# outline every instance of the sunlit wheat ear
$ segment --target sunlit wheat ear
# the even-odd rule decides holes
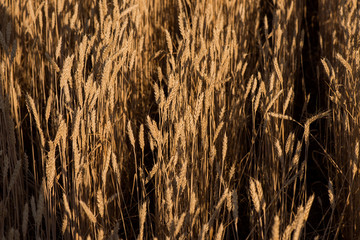
[[[294,92],[293,87],[291,87],[286,98],[283,109],[283,113],[284,115],[293,97]]]
[[[171,37],[168,31],[166,29],[165,31],[167,44],[169,51],[172,56],[173,53],[173,47]]]
[[[336,59],[340,61],[341,63],[346,69],[350,74],[352,77],[353,73],[352,75],[352,69],[350,65],[343,57],[340,53],[336,53]]]
[[[128,121],[127,127],[128,135],[132,146],[135,150],[135,140],[133,132],[131,127],[131,123],[132,122]]]
[[[254,205],[255,211],[258,213],[260,213],[260,199],[257,191],[256,180],[252,178],[250,178],[250,194],[252,201]]]
[[[60,57],[62,44],[62,35],[58,41],[57,48],[56,46],[55,54],[56,60]]]
[[[272,228],[272,240],[279,240],[280,238],[279,227],[280,229],[280,222],[279,217],[277,214],[274,218],[274,222]]]
[[[328,187],[328,193],[330,205],[332,210],[334,211],[335,209],[335,197],[334,197],[335,195],[332,181],[329,178]]]
[[[99,211],[101,217],[104,217],[104,202],[103,195],[101,189],[98,189],[97,194],[97,204]]]
[[[225,161],[226,154],[227,150],[227,145],[228,141],[226,133],[225,133],[223,141],[222,157],[222,160]]]
[[[53,95],[51,92],[50,94],[47,101],[45,112],[45,120],[47,124],[48,121],[50,116],[51,108],[53,100]]]
[[[56,168],[55,161],[56,161],[55,157],[55,153],[56,145],[51,141],[47,142],[49,143],[50,150],[49,150],[47,159],[46,164],[46,169],[47,185],[50,191],[53,186],[53,185],[56,173]]]
[[[223,239],[223,234],[224,228],[223,223],[221,223],[218,229],[217,233],[215,237],[216,240],[220,240]]]
[[[86,214],[88,218],[91,222],[95,224],[97,221],[95,216],[90,209],[84,202],[80,200],[80,204],[82,208]]]
[[[287,139],[285,147],[285,153],[286,155],[290,153],[291,155],[295,139],[295,133],[293,132],[291,133],[290,133]]]
[[[144,128],[143,124],[140,125],[139,134],[139,142],[141,150],[144,151],[145,144],[144,137]]]
[[[63,203],[65,211],[70,218],[72,217],[70,207],[68,202],[67,197],[65,193],[63,193]]]
[[[63,235],[65,233],[68,226],[68,216],[66,215],[64,215],[62,222],[61,231]]]
[[[104,188],[106,186],[106,182],[107,174],[110,163],[112,150],[111,146],[110,146],[107,151],[106,158],[103,169],[102,174],[102,178]]]
[[[141,206],[139,210],[139,222],[140,232],[138,238],[138,240],[142,240],[144,236],[144,226],[146,218],[147,208],[147,204],[145,201]]]
[[[98,230],[97,235],[97,239],[102,240],[104,239],[104,231],[102,228]]]

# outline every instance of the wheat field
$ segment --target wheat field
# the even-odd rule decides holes
[[[102,0],[2,0],[0,7],[0,239],[7,239],[284,239],[355,239],[360,236],[360,181],[359,170],[360,111],[360,4],[355,0]]]

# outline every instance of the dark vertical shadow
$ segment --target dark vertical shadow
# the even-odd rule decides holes
[[[303,77],[303,82],[297,84],[297,92],[303,92],[300,88],[305,89],[307,95],[311,95],[305,111],[305,116],[301,116],[299,111],[296,118],[302,122],[308,118],[318,113],[326,110],[326,86],[320,78],[319,72],[320,60],[320,48],[318,10],[318,1],[310,0],[306,0],[304,8],[304,20],[303,25],[305,33],[304,41],[304,45],[302,53],[302,75],[299,79]],[[307,175],[306,183],[308,196],[315,194],[315,198],[309,216],[306,227],[306,238],[313,238],[318,235],[322,235],[326,228],[330,217],[328,193],[327,189],[328,177],[327,171],[322,167],[326,164],[322,148],[324,145],[325,135],[320,128],[326,124],[324,119],[320,119],[311,124],[310,133],[315,137],[316,141],[310,136],[309,150],[308,152]],[[303,100],[297,103],[299,107],[305,103],[304,99],[304,95],[302,95]]]

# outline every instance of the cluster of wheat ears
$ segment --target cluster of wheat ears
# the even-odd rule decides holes
[[[281,239],[353,239],[360,236],[360,190],[359,166],[360,114],[360,6],[356,0],[118,0],[2,0],[0,7],[0,239]]]

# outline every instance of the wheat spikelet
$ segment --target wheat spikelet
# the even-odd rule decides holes
[[[22,227],[23,239],[25,239],[26,238],[27,230],[28,223],[29,209],[28,203],[26,203],[24,207],[23,214],[22,223]]]
[[[9,48],[6,43],[3,33],[0,31],[0,43],[6,54],[7,55],[9,55]]]
[[[230,182],[233,178],[235,173],[236,162],[234,162],[231,167],[229,171],[229,180]]]
[[[261,205],[262,208],[265,213],[266,204],[265,199],[264,197],[261,183],[256,179],[254,179],[256,186],[258,197],[260,201]]]
[[[157,127],[155,123],[154,125],[153,123],[149,116],[147,116],[147,124],[149,129],[152,136],[157,142],[159,144],[161,141],[161,136]]]
[[[180,190],[184,190],[186,185],[186,179],[187,169],[187,165],[188,161],[185,161],[182,165],[182,167],[180,171],[179,177],[177,179],[177,185],[182,189]]]
[[[62,35],[58,41],[58,42],[55,52],[55,59],[58,59],[60,56],[61,52],[62,40]]]
[[[327,112],[323,112],[313,116],[311,118],[307,119],[305,124],[304,127],[305,131],[304,129],[304,134],[305,144],[308,145],[309,143],[310,126],[310,124],[318,119],[319,119],[328,115],[330,111],[325,111]]]
[[[283,113],[284,115],[288,107],[294,93],[293,88],[294,87],[291,87],[286,98],[283,109]]]
[[[11,21],[9,21],[6,26],[6,42],[9,44],[12,31],[12,28]]]
[[[179,28],[181,35],[184,38],[182,39],[186,39],[185,29],[184,22],[184,18],[185,18],[182,7],[181,2],[180,0],[178,1],[180,13],[178,16],[178,22]]]
[[[341,54],[337,53],[336,54],[336,59],[342,63],[342,64],[350,74],[352,77],[353,73],[352,75],[352,69],[349,63],[343,58]]]
[[[46,164],[46,169],[47,185],[49,190],[51,190],[52,186],[53,186],[56,173],[56,169],[55,160],[56,162],[55,156],[55,152],[56,146],[53,141],[49,141],[49,146],[50,150],[49,150],[47,159]]]
[[[70,24],[70,28],[73,30],[75,30],[75,24],[77,19],[78,21],[78,10],[79,6],[77,2],[74,8],[75,9],[72,18],[71,16]]]
[[[79,135],[79,129],[81,117],[83,110],[84,109],[78,109],[76,113],[75,120],[75,122],[73,126],[72,135],[72,145],[73,149],[74,161],[75,178],[76,178],[80,169],[80,155],[77,142],[77,139]]]
[[[95,215],[92,212],[88,206],[84,202],[80,200],[80,204],[82,208],[91,222],[94,224],[97,222],[96,219]]]
[[[10,163],[9,159],[7,155],[4,156],[3,170],[2,168],[3,172],[2,170],[3,174],[3,181],[5,184],[8,175],[8,171],[9,169]]]
[[[36,229],[40,229],[39,228],[41,224],[42,217],[44,213],[44,207],[45,209],[44,202],[44,198],[45,184],[45,180],[43,177],[41,188],[39,195],[38,201],[37,204],[37,208],[35,217],[35,221]]]
[[[106,90],[108,89],[110,80],[110,75],[113,63],[111,60],[112,59],[108,59],[105,64],[102,75],[101,80],[101,93],[102,97],[104,95]]]
[[[269,89],[269,91],[271,94],[274,89],[275,80],[275,76],[274,72],[272,72],[270,78]]]
[[[127,126],[128,134],[132,147],[135,149],[135,140],[133,132],[131,127],[131,123],[129,119]]]
[[[12,190],[16,182],[17,181],[20,174],[20,170],[21,170],[22,163],[21,159],[16,162],[15,168],[11,176],[10,181],[8,187],[8,192],[9,194]]]
[[[62,140],[62,144],[64,148],[66,145],[67,131],[68,131],[66,122],[65,121],[62,117],[61,114],[59,118],[60,125],[56,134],[54,142],[55,145],[59,145],[60,141],[60,139]]]
[[[167,209],[168,213],[169,211],[170,217],[169,219],[171,220],[172,218],[173,201],[172,199],[173,193],[173,187],[170,185],[168,185],[166,189],[165,199],[166,201]]]
[[[70,95],[68,83],[72,84],[71,83],[71,70],[73,63],[74,55],[71,55],[66,58],[63,66],[61,75],[60,80],[60,88],[64,90],[65,98],[66,102],[69,103],[70,101]]]
[[[141,206],[139,210],[139,222],[140,232],[138,238],[138,240],[142,240],[144,235],[144,226],[146,219],[146,214],[147,210],[146,206],[147,204],[145,201]]]
[[[17,41],[15,38],[12,45],[12,50],[10,60],[10,64],[12,63],[16,55],[17,49]]]
[[[278,216],[277,214],[274,218],[274,222],[272,228],[272,238],[270,239],[275,240],[279,240],[280,238],[279,229],[280,231],[280,221]]]
[[[330,205],[332,209],[333,212],[335,209],[335,203],[334,190],[332,181],[329,178],[328,187],[328,193]]]
[[[120,18],[124,17],[125,16],[133,11],[137,8],[138,8],[138,4],[136,4],[126,9],[120,14]]]
[[[50,115],[51,107],[53,99],[53,94],[51,93],[48,98],[45,111],[45,119],[46,123],[48,122]]]
[[[70,207],[68,202],[67,197],[65,193],[63,193],[63,204],[66,212],[69,217],[71,218],[71,214]]]
[[[252,76],[253,80],[253,82],[251,90],[251,94],[253,97],[257,88],[258,80],[256,77]]]
[[[50,63],[55,70],[56,72],[60,72],[60,69],[56,63],[47,52],[45,52],[45,56],[46,58]]]
[[[275,146],[276,152],[278,156],[282,163],[283,163],[283,159],[284,155],[283,157],[283,152],[282,148],[280,144],[280,142],[277,138],[275,141]]]
[[[97,194],[97,204],[99,211],[101,217],[104,217],[104,202],[103,195],[101,189],[98,189]]]
[[[158,83],[154,83],[153,86],[154,91],[155,101],[158,102],[160,98],[160,90],[158,85],[156,84]],[[161,71],[160,69],[159,71]]]
[[[219,125],[217,127],[215,131],[214,138],[213,137],[213,142],[214,144],[216,140],[224,124],[224,123],[222,120]]]
[[[111,158],[112,162],[112,166],[116,175],[119,177],[120,171],[118,166],[117,159],[115,153],[112,152]]]
[[[33,195],[30,200],[31,209],[33,218],[35,219],[36,215],[36,208],[35,199]]]
[[[260,200],[258,195],[256,186],[255,182],[253,178],[250,178],[250,194],[252,201],[254,205],[255,211],[258,213],[260,213]]]
[[[294,157],[293,158],[292,157],[291,168],[297,166],[300,158],[301,151],[302,145],[300,141],[298,141],[297,144]]]
[[[192,216],[194,214],[197,200],[195,192],[192,190],[191,189],[190,204],[189,211]]]
[[[165,29],[165,30],[167,45],[171,56],[173,53],[173,47],[171,39],[170,33]]]
[[[267,107],[266,108],[265,113],[267,113],[274,104],[275,102],[280,96],[283,92],[283,90],[280,90],[272,99],[269,103]]]
[[[295,133],[293,132],[291,133],[290,133],[287,139],[285,146],[285,153],[288,154],[289,154],[290,151],[293,147],[295,139]]]
[[[283,79],[280,68],[278,62],[277,58],[275,58],[274,61],[275,73],[276,71],[277,76],[280,81],[280,82],[282,85],[284,81],[283,80]]]
[[[139,142],[141,150],[144,151],[145,142],[144,141],[144,128],[143,124],[140,125],[139,134]]]
[[[235,227],[237,230],[237,225],[239,217],[239,213],[238,206],[239,205],[238,200],[238,196],[236,190],[233,190],[231,194],[232,208],[233,217],[235,221]]]
[[[328,77],[331,78],[330,70],[328,65],[324,58],[321,58],[321,62]]]
[[[228,141],[226,133],[224,135],[223,143],[222,156],[222,160],[225,161],[226,154],[227,150],[227,143]]]
[[[272,112],[268,112],[268,116],[269,115],[273,117],[282,119],[286,120],[295,121],[291,116],[286,115]]]
[[[112,149],[110,145],[108,148],[108,150],[106,155],[106,159],[102,173],[102,178],[104,188],[106,185],[106,178],[110,162]]]
[[[61,230],[62,234],[65,234],[68,224],[68,219],[67,215],[64,215],[62,222]]]
[[[97,239],[102,240],[104,239],[104,232],[103,228],[100,228],[97,233]]]
[[[356,174],[358,171],[357,163],[352,159],[350,159],[350,165],[352,173],[352,179],[355,179],[353,178],[357,175]]]
[[[200,238],[199,236],[199,240],[201,240],[205,239],[205,236],[206,234],[209,230],[209,224],[207,223],[205,223],[202,228]]]
[[[223,223],[221,223],[218,229],[217,233],[215,237],[215,240],[219,240],[223,239],[223,235],[224,227]]]
[[[31,96],[27,94],[26,97],[26,103],[28,110],[31,115],[31,113],[33,114],[36,125],[39,132],[41,144],[43,148],[45,144],[45,140],[43,132],[41,128],[41,125],[40,118],[36,109],[34,101],[31,97]]]
[[[254,114],[258,113],[257,112],[257,111],[260,101],[262,91],[262,87],[260,87],[264,84],[263,83],[262,81],[261,84],[258,90],[258,92],[253,100],[252,99]]]

